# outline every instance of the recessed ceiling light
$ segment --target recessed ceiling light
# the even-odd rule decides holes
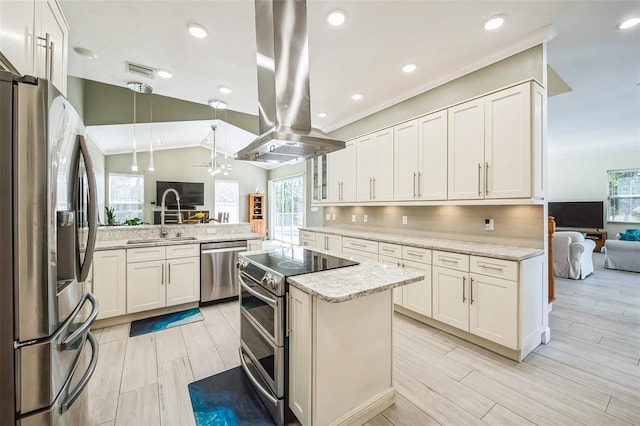
[[[631,28],[639,24],[640,24],[640,18],[637,17],[635,18],[628,19],[622,22],[617,25],[617,28],[623,30]]]
[[[220,92],[224,94],[228,94],[231,93],[231,89],[225,86],[219,86],[218,88]]]
[[[78,54],[89,59],[96,59],[98,55],[93,51],[89,49],[81,47],[75,47],[73,50]]]
[[[156,72],[159,77],[166,78],[170,78],[174,75],[172,73],[166,70],[158,69],[157,72]]]
[[[320,112],[319,114],[318,112],[318,117],[323,118],[327,117],[328,114],[325,112]]]
[[[336,26],[342,25],[345,21],[345,13],[339,10],[332,10],[327,17],[327,20],[331,25]]]
[[[199,38],[203,38],[207,37],[208,33],[206,29],[202,25],[194,23],[190,23],[187,27],[190,33],[193,37]]]
[[[413,63],[409,63],[409,64],[404,65],[402,69],[404,73],[410,73],[416,70],[417,66],[414,64]]]
[[[500,27],[504,24],[505,20],[505,16],[503,15],[498,15],[493,17],[486,21],[484,25],[484,29],[489,31],[494,30]]]
[[[228,104],[225,102],[221,100],[216,99],[212,99],[208,101],[208,105],[213,108],[218,109],[224,109],[228,108]]]
[[[161,140],[159,139],[155,141],[155,145],[158,146],[162,146],[164,142]]]
[[[363,97],[363,95],[358,93],[352,95],[352,99],[356,101],[361,100]]]

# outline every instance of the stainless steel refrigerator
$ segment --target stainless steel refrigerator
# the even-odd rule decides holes
[[[68,425],[72,419],[78,419],[79,399],[94,371],[98,356],[98,344],[89,329],[98,312],[97,299],[84,288],[91,264],[97,228],[96,187],[92,164],[84,137],[84,126],[74,108],[47,80],[18,76],[0,70],[0,425]]]

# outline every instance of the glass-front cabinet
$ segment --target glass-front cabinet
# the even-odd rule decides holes
[[[312,202],[317,203],[328,202],[328,193],[327,189],[328,183],[328,156],[325,154],[312,159]]]

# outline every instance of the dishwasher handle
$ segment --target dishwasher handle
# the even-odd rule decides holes
[[[205,243],[201,244],[201,250],[214,250],[231,248],[240,249],[247,249],[247,240],[240,240],[238,241],[217,242],[211,243]]]
[[[219,253],[230,252],[238,252],[247,251],[247,247],[237,247],[233,248],[215,249],[204,250],[201,250],[201,254]]]

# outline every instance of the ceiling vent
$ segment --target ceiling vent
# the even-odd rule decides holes
[[[155,75],[156,71],[154,68],[143,65],[133,63],[129,62],[125,62],[126,70],[130,73],[150,79],[155,79]]]

